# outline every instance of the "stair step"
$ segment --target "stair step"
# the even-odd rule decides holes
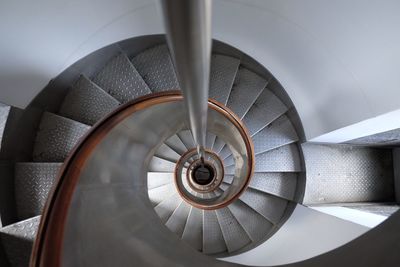
[[[221,159],[225,159],[231,155],[232,155],[232,153],[228,145],[225,145],[221,151],[220,151],[219,155]]]
[[[149,198],[154,207],[170,196],[174,194],[176,194],[176,190],[175,185],[174,183],[170,183],[168,184],[151,189],[148,192]]]
[[[223,237],[222,231],[219,224],[217,216],[215,211],[204,210],[203,213],[203,252],[207,254],[214,254],[228,251]]]
[[[272,229],[274,225],[254,210],[241,201],[239,200],[234,202],[228,206],[233,215],[243,228],[252,241],[256,242],[260,241],[267,236],[267,235]]]
[[[230,166],[235,164],[235,162],[232,153],[230,156],[223,160],[224,162],[224,166]]]
[[[166,223],[166,225],[171,231],[175,233],[180,237],[182,237],[185,227],[189,214],[191,207],[191,206],[184,201],[181,202],[181,203],[176,209]]]
[[[194,141],[190,130],[184,130],[177,133],[178,137],[179,137],[187,149],[188,150],[192,149],[196,147],[194,143]]]
[[[278,223],[282,217],[287,207],[288,201],[250,188],[246,188],[248,189],[240,196],[240,200],[252,208],[257,212],[263,216],[269,221],[274,224]]]
[[[181,140],[177,135],[173,135],[164,142],[167,145],[171,148],[176,152],[181,155],[182,155],[187,151],[186,147]]]
[[[249,187],[289,200],[294,200],[296,190],[297,180],[297,173],[254,173],[249,183]]]
[[[225,143],[221,138],[217,137],[216,138],[214,144],[212,148],[212,149],[215,153],[219,154],[221,150],[222,150],[225,145]]]
[[[234,216],[228,208],[222,208],[215,211],[218,219],[228,251],[229,252],[233,252],[245,246],[252,242],[245,231],[235,218]]]
[[[147,175],[148,186],[148,190],[149,190],[162,186],[173,183],[174,181],[174,173],[170,172],[166,173],[156,172],[148,172]]]
[[[285,113],[288,109],[281,101],[278,97],[269,90],[265,89],[259,96],[245,116],[244,115],[243,121],[249,131],[251,136],[252,136],[259,131],[279,117]]]
[[[88,125],[92,125],[117,108],[120,103],[114,98],[98,86],[82,75],[69,91],[63,102],[59,112],[63,116],[84,123]]]
[[[231,91],[240,62],[239,59],[223,55],[213,54],[211,58],[210,81],[209,98],[213,99],[225,105],[226,105]]]
[[[227,175],[225,174],[223,181],[224,182],[230,184],[231,184],[234,178],[234,175]]]
[[[243,67],[239,67],[239,69],[232,88],[227,104],[227,107],[231,109],[239,118],[243,118],[247,112],[267,85],[267,80],[266,80],[255,73]]]
[[[202,251],[203,245],[203,211],[192,206],[185,226],[185,228],[182,237],[183,240],[188,243],[194,248],[200,251]]]
[[[154,155],[149,164],[148,169],[149,172],[174,172],[176,164],[164,159],[160,158]]]
[[[120,53],[109,61],[101,71],[93,78],[93,82],[94,82],[120,102],[125,103],[129,101],[144,95],[152,93],[150,89],[136,69],[124,53]]]
[[[206,148],[208,149],[212,149],[213,145],[215,141],[216,135],[210,132],[207,132],[206,137]]]
[[[157,92],[171,90],[178,90],[179,86],[174,69],[168,48],[166,45],[158,45],[158,46],[148,49],[134,57],[132,60],[133,65],[134,65],[146,83],[151,89],[153,92]]]
[[[63,162],[66,158],[72,149],[80,139],[90,128],[88,125],[63,117],[48,112],[44,112],[37,133],[33,151],[33,160],[41,162]]]
[[[34,240],[36,236],[40,221],[41,216],[37,216],[32,218],[9,225],[0,229],[0,238],[1,242],[11,266],[24,267],[29,266],[29,262],[33,244]]]
[[[296,142],[299,140],[297,133],[287,116],[284,115],[279,118],[253,136],[252,137],[253,142],[255,150],[255,154],[259,154],[282,146]]]
[[[256,155],[255,160],[255,172],[300,172],[301,168],[300,157],[298,148],[296,144],[291,144],[260,154]]]
[[[176,193],[165,199],[154,208],[156,212],[160,218],[163,224],[165,224],[171,216],[175,210],[180,204],[182,200],[179,194]]]
[[[50,191],[52,187],[62,163],[34,163],[29,162],[25,163],[16,163],[15,168],[15,194],[18,217],[21,220],[33,217],[41,214]]]
[[[165,144],[161,144],[161,145],[157,150],[154,155],[158,157],[169,161],[175,163],[179,160],[181,156],[170,147],[169,146]]]

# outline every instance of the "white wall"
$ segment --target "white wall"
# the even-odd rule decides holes
[[[298,204],[293,213],[286,223],[266,242],[255,248],[239,255],[221,259],[226,261],[255,266],[269,266],[286,264],[305,260],[329,251],[341,246],[359,236],[369,230],[369,228],[308,208]]]
[[[400,2],[395,0],[351,0],[300,0],[296,1],[286,0],[238,0],[232,1],[214,0],[213,32],[215,38],[233,45],[252,56],[272,72],[285,87],[300,113],[308,140],[332,131],[400,108],[400,76],[397,72],[400,68],[400,34],[398,27],[400,23]],[[155,2],[142,0],[76,0],[72,1],[50,0],[26,1],[0,1],[0,101],[24,108],[49,80],[75,61],[93,51],[114,42],[135,36],[163,32],[161,21]]]

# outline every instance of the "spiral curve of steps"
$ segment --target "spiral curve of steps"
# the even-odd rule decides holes
[[[149,199],[161,221],[171,231],[195,249],[206,254],[222,257],[239,253],[248,250],[265,241],[284,223],[291,211],[291,205],[300,201],[302,189],[298,182],[299,175],[303,172],[301,152],[299,148],[300,135],[287,112],[294,107],[289,106],[270,89],[270,78],[258,74],[236,57],[213,52],[211,69],[209,97],[225,105],[239,117],[247,128],[254,144],[255,158],[255,170],[247,189],[238,199],[226,207],[215,210],[204,210],[191,206],[180,197],[174,184],[174,169],[177,161],[188,150],[195,147],[189,130],[180,131],[168,139],[156,151],[150,163],[147,174]],[[92,76],[81,75],[71,86],[57,112],[44,112],[39,125],[33,147],[31,162],[19,162],[15,164],[15,193],[18,222],[4,227],[0,230],[1,240],[11,266],[28,266],[30,252],[44,205],[62,164],[74,146],[93,125],[122,104],[147,94],[175,90],[179,87],[174,69],[167,46],[162,44],[147,49],[131,57],[121,51],[108,60],[101,69]],[[234,171],[234,159],[228,147],[223,140],[208,131],[207,136],[207,148],[215,152],[223,161],[225,174],[222,184],[213,194],[221,194],[232,182]]]

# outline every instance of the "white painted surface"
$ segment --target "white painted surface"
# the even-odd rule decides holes
[[[274,74],[286,89],[296,106],[303,122],[307,138],[311,139],[346,126],[399,109],[400,65],[400,32],[397,27],[400,23],[400,2],[395,0],[373,0],[368,2],[361,0],[297,0],[272,0],[266,1],[252,0],[214,1],[213,32],[214,37],[238,48],[256,59]],[[91,52],[114,42],[136,36],[163,32],[160,15],[155,1],[135,0],[86,0],[60,1],[39,0],[35,2],[25,0],[21,1],[0,1],[0,8],[0,101],[24,108],[47,82],[75,61]]]
[[[341,246],[359,236],[369,230],[369,228],[319,212],[310,208],[298,205],[289,219],[269,240],[257,247],[249,251],[236,256],[225,258],[223,260],[247,265],[260,266],[278,265],[302,261],[329,251]]]
[[[400,109],[395,111],[391,112],[359,122],[354,124],[322,135],[317,137],[308,141],[314,142],[331,143],[339,143],[349,141],[354,139],[388,131],[400,128]]]
[[[356,223],[364,226],[370,228],[372,228],[378,225],[388,218],[385,216],[366,212],[354,209],[342,207],[324,206],[325,207],[320,206],[316,207],[310,207],[313,209],[342,219],[348,221]]]

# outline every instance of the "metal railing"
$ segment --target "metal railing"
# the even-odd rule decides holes
[[[211,0],[161,0],[162,8],[168,43],[171,52],[188,113],[190,125],[190,129],[200,158],[204,159],[204,149],[206,141],[207,113],[207,108],[211,54]]]

